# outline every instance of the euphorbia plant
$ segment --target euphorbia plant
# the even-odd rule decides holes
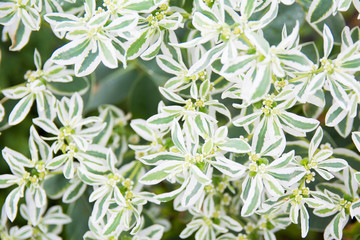
[[[3,47],[0,79],[15,67],[10,65],[11,59],[32,53],[35,67],[26,70],[19,64],[15,70],[25,75],[24,79],[7,79],[2,83],[0,109],[3,168],[0,180],[2,210],[0,233],[1,239],[189,239],[280,239],[296,225],[300,228],[295,238],[317,238],[317,231],[326,239],[356,238],[360,236],[360,136],[357,106],[360,101],[360,85],[358,81],[360,66],[360,31],[353,16],[360,8],[360,1],[338,0],[116,0],[112,1],[40,0],[8,0],[0,2],[0,20],[3,36],[2,46],[8,47],[8,37],[11,41],[10,51],[20,51],[15,57]],[[19,142],[11,143],[10,137],[19,137]],[[32,40],[37,33],[42,39]],[[20,140],[24,138],[28,143],[24,146]]]

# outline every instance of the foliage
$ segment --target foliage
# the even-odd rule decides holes
[[[189,238],[226,240],[241,239],[280,239],[297,224],[302,238],[318,238],[317,231],[326,239],[357,238],[360,231],[360,123],[357,107],[360,102],[360,85],[357,78],[360,70],[360,28],[352,27],[353,15],[360,10],[360,2],[356,0],[111,0],[96,1],[92,0],[6,0],[0,2],[0,21],[3,39],[2,49],[0,118],[3,143],[0,182],[2,204],[0,234],[1,239],[124,239],[145,240]],[[11,40],[9,52],[4,46]],[[17,56],[10,51],[20,51]]]

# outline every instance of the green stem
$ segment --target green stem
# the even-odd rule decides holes
[[[250,48],[254,48],[254,46],[245,35],[246,34],[241,34],[240,38],[244,40],[250,47]]]
[[[0,104],[2,104],[6,102],[6,101],[10,99],[7,97],[5,97],[0,100]]]
[[[324,68],[322,67],[318,69],[309,73],[298,74],[300,75],[296,77],[288,80],[289,83],[293,82],[297,80],[301,79],[305,77],[309,77],[313,75],[314,74],[320,73],[320,72],[324,71]]]
[[[218,77],[213,83],[215,85],[219,83],[220,81],[224,79],[224,77],[222,76]]]
[[[2,131],[6,130],[11,127],[13,127],[7,123],[8,124],[3,125],[5,126],[0,127],[0,135]]]
[[[135,169],[134,169],[129,177],[129,179],[133,180],[133,179],[138,172],[141,167],[141,164],[138,160],[136,163]]]

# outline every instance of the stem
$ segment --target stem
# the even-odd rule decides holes
[[[6,101],[10,99],[7,97],[5,97],[0,100],[0,104],[2,104],[6,102]]]
[[[133,180],[133,179],[138,172],[141,166],[141,164],[138,160],[136,163],[136,165],[135,169],[134,169],[129,177],[129,179]]]
[[[220,81],[224,79],[224,78],[225,77],[221,76],[219,77],[215,80],[213,84],[214,84],[214,86],[220,82]]]
[[[241,34],[240,38],[244,40],[251,48],[254,48],[254,46],[245,35],[246,34]]]
[[[0,127],[0,135],[2,131],[6,130],[11,127],[13,127],[7,123],[8,124],[3,125],[5,126]]]
[[[290,83],[303,78],[305,77],[309,77],[314,74],[322,72],[325,69],[322,67],[318,69],[309,73],[307,73],[299,74],[299,76],[288,80],[289,84]]]
[[[246,137],[249,142],[252,138],[254,136],[252,135],[254,134],[251,134]]]

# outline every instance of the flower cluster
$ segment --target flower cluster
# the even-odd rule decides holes
[[[79,202],[87,207],[86,228],[80,234],[83,239],[117,239],[158,240],[168,235],[175,222],[164,208],[185,214],[186,218],[179,220],[183,226],[176,236],[184,239],[194,236],[196,240],[275,239],[279,230],[285,229],[291,224],[299,224],[302,239],[314,228],[309,222],[312,217],[324,219],[323,239],[343,239],[345,225],[360,221],[360,155],[360,136],[357,106],[360,102],[360,85],[357,74],[360,70],[360,28],[343,27],[340,38],[329,20],[353,7],[360,11],[359,1],[299,0],[196,0],[192,1],[150,0],[57,1],[51,0],[7,0],[0,3],[0,23],[3,27],[3,40],[12,39],[11,51],[19,51],[29,42],[31,31],[39,31],[41,23],[50,27],[55,36],[64,40],[64,45],[52,50],[52,56],[43,64],[38,50],[33,51],[36,70],[27,70],[24,83],[0,90],[4,97],[0,102],[1,130],[4,134],[27,118],[32,118],[27,151],[20,152],[5,146],[1,151],[10,172],[0,175],[0,188],[7,190],[1,213],[0,239],[60,239],[73,233],[63,233],[63,225],[76,227],[76,207]],[[117,75],[112,87],[98,80],[102,67],[117,69],[127,78],[136,71],[134,90],[145,74],[159,78],[154,69],[159,69],[165,80],[157,85],[161,98],[156,112],[140,119],[125,113],[106,96],[115,90],[119,95],[122,89],[109,89],[124,80]],[[304,16],[293,21],[292,28],[281,22],[278,41],[272,40],[268,31],[283,18],[283,8],[299,8]],[[299,33],[306,23],[324,38],[320,48],[314,42],[304,42]],[[62,208],[69,209],[65,215]]]

